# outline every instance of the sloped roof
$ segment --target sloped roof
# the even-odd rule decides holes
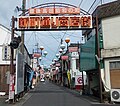
[[[112,2],[105,4],[101,5],[97,7],[93,14],[93,16],[97,14],[98,16],[98,18],[104,18],[113,16],[120,15],[120,0]]]

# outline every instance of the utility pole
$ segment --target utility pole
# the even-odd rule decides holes
[[[24,31],[21,31],[21,38],[22,46],[21,51],[24,56]],[[23,0],[22,3],[22,16],[25,16],[25,12],[26,4],[26,0]]]
[[[96,33],[96,37],[97,51],[97,55],[99,59],[100,57],[100,52],[99,45],[99,41],[98,28],[98,17],[97,14],[95,18],[96,28],[95,26]],[[100,97],[100,103],[104,102],[103,101],[102,92],[102,86],[101,73],[100,63],[98,61],[98,65],[99,77],[99,83]]]
[[[14,50],[11,46],[11,62],[10,60],[11,64],[11,69],[10,67],[11,71],[10,69],[10,74],[14,74],[14,67],[13,69],[14,63],[13,65],[14,57]],[[12,26],[11,31],[12,29],[11,38],[11,42],[13,40],[14,36],[14,34],[15,22],[14,16],[12,16]]]
[[[36,51],[38,55],[39,50],[38,52],[39,47],[38,49],[38,43],[34,46],[36,46],[37,51]],[[38,60],[38,56],[37,58],[37,68],[39,64],[38,63],[39,63]]]
[[[14,102],[15,96],[15,91],[14,87],[15,83],[15,79],[13,78],[15,78],[15,74],[13,73],[15,73],[14,64],[14,50],[11,46],[11,52],[10,65],[10,78],[9,91],[9,100],[10,104],[12,102]],[[15,19],[13,15],[12,17],[12,22],[11,35],[11,41],[12,41],[14,37],[14,33],[15,29],[14,31],[15,25]]]

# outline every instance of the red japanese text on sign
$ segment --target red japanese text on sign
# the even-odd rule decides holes
[[[74,27],[77,28],[92,28],[92,18],[89,14],[88,16],[86,15],[84,16],[76,16],[78,17],[74,16],[56,16],[58,17],[54,16],[30,16],[26,17],[28,16],[23,16],[18,19],[19,23],[18,21],[19,25],[18,24],[19,28],[26,28],[24,29],[33,28],[59,28],[63,27],[70,28]]]

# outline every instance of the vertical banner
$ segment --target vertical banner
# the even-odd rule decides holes
[[[9,99],[14,99],[14,75],[11,75],[10,73],[10,78],[9,91]]]
[[[76,90],[81,90],[83,85],[82,79],[82,75],[76,75],[75,78],[75,86]]]

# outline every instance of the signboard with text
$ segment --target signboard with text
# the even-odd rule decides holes
[[[17,55],[16,56],[16,73],[15,86],[15,94],[18,94],[24,91],[24,57],[22,53],[18,51]]]
[[[69,52],[78,52],[78,47],[70,47],[68,48]]]
[[[82,79],[82,75],[76,75],[75,78],[75,85],[83,85]]]
[[[49,15],[58,14],[80,14],[80,8],[70,7],[59,7],[61,8],[57,7],[56,8],[54,7],[49,7],[45,8],[30,8],[29,11],[29,15],[41,15],[48,14],[46,15],[51,14]]]
[[[37,30],[42,29],[59,29],[57,30],[62,29],[73,29],[80,28],[78,29],[87,28],[92,28],[92,16],[90,15],[86,15],[80,16],[82,15],[78,15],[74,16],[22,16],[18,18],[18,28],[16,29],[25,29],[23,30],[32,29],[39,29]]]
[[[61,56],[61,59],[64,60],[68,60],[68,56]]]

